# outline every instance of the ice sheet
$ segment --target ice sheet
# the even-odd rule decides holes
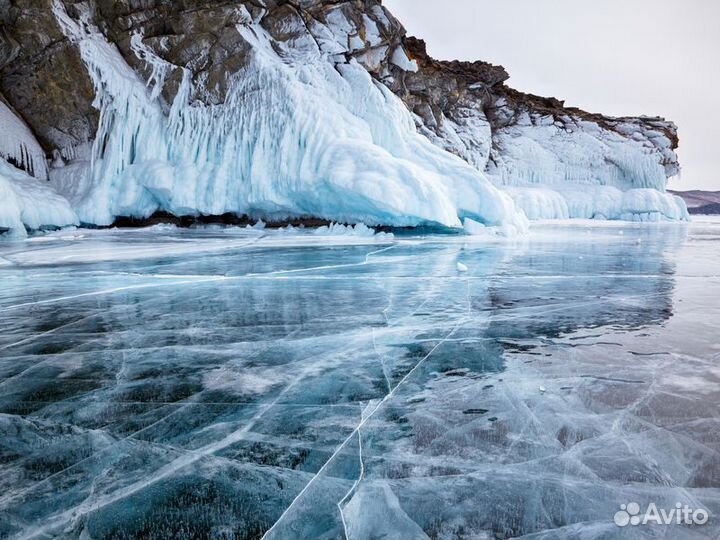
[[[464,538],[667,538],[715,540],[720,513],[720,349],[716,343],[720,301],[720,223],[709,220],[693,224],[535,224],[528,236],[511,240],[439,236],[356,237],[229,229],[184,230],[165,227],[139,231],[74,231],[0,245],[0,448],[0,536],[11,538],[163,539],[185,537],[293,539]],[[620,505],[635,501],[672,508],[678,501],[711,511],[707,527],[635,527],[619,530],[612,520]]]

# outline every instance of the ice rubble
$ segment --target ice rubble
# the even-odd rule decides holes
[[[83,222],[108,225],[118,216],[145,217],[160,209],[179,215],[236,213],[259,217],[320,216],[337,222],[410,226],[430,223],[459,228],[464,216],[492,226],[501,225],[508,229],[525,229],[526,221],[508,196],[491,185],[484,175],[454,156],[435,147],[415,130],[413,119],[402,102],[355,61],[334,64],[311,37],[290,46],[274,41],[259,24],[249,22],[236,28],[253,47],[248,66],[234,77],[224,106],[208,106],[189,102],[194,89],[188,71],[158,59],[137,34],[132,42],[134,52],[152,67],[152,75],[146,86],[117,51],[93,26],[70,18],[59,1],[54,3],[54,12],[65,33],[77,44],[95,85],[101,120],[86,179],[70,195]],[[158,99],[165,77],[174,69],[184,70],[183,81],[168,115],[164,114]]]

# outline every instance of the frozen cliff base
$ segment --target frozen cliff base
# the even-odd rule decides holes
[[[652,189],[632,189],[624,191],[612,186],[598,186],[577,184],[553,189],[536,187],[506,187],[505,190],[530,220],[564,219],[598,219],[648,222],[649,221],[687,221],[689,217],[685,203],[679,197]]]
[[[7,231],[14,236],[25,236],[27,229],[39,229],[47,227],[61,227],[80,224],[78,218],[66,199],[54,191],[48,182],[39,180],[12,166],[0,158],[0,231]]]

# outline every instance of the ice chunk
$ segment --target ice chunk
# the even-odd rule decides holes
[[[539,188],[517,188],[509,187],[504,189],[510,194],[517,206],[523,210],[528,218],[532,220],[545,219],[566,219],[570,217],[567,203],[562,195],[558,192],[551,189]]]
[[[30,176],[24,171],[17,169],[0,158],[0,229],[8,229],[13,235],[22,236],[26,235],[26,229],[39,229],[45,227],[60,227],[79,224],[78,218],[71,208],[67,200],[55,192],[47,181],[42,181]]]
[[[488,229],[482,224],[476,221],[469,218],[466,218],[463,222],[465,232],[470,235],[484,235],[488,233]]]
[[[469,268],[464,264],[458,261],[456,267],[458,272],[465,273],[469,271]]]
[[[314,232],[315,235],[320,236],[349,236],[365,238],[374,238],[378,239],[389,240],[395,236],[391,233],[378,233],[373,229],[361,223],[354,226],[350,225],[346,225],[335,223],[333,223],[329,226],[324,226],[317,228]]]

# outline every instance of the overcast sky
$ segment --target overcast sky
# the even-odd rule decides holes
[[[663,116],[676,122],[680,128],[682,176],[671,182],[670,188],[720,190],[720,30],[720,0],[383,0],[384,4],[397,16],[410,33],[426,40],[430,54],[439,59],[484,60],[503,65],[511,75],[509,84],[520,90],[565,99],[568,105],[613,115],[645,115]]]

